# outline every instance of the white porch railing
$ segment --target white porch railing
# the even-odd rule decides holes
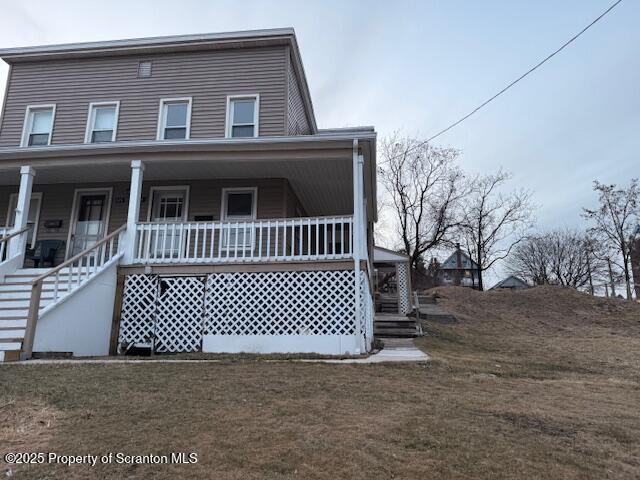
[[[216,263],[315,260],[352,258],[353,249],[352,216],[335,216],[333,217],[312,217],[243,221],[167,223],[149,222],[137,223],[136,228],[133,263]]]

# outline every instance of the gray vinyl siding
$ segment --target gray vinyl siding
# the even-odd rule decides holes
[[[301,95],[297,77],[295,73],[291,62],[289,60],[287,70],[287,135],[307,135],[311,133],[306,110]]]
[[[156,140],[159,103],[161,98],[192,96],[191,138],[225,137],[226,96],[256,93],[260,95],[259,130],[261,136],[286,135],[288,50],[285,46],[244,49],[129,56],[16,63],[12,66],[0,132],[0,146],[19,146],[26,107],[31,104],[56,104],[56,113],[51,144],[72,144],[84,142],[89,102],[120,100],[120,107],[116,141]],[[139,60],[152,60],[152,76],[148,78],[137,78]]]
[[[193,221],[195,216],[212,215],[215,221],[221,219],[222,188],[257,187],[257,219],[265,219],[290,217],[295,215],[295,206],[299,201],[285,179],[261,179],[237,180],[202,180],[167,182],[144,182],[142,196],[143,200],[140,211],[140,221],[147,221],[151,199],[149,195],[151,186],[189,185],[190,189],[188,213],[188,220]],[[42,192],[43,199],[38,228],[37,239],[59,239],[67,243],[75,189],[83,188],[113,188],[108,230],[110,232],[126,223],[128,204],[128,194],[129,184],[125,182],[111,183],[69,184],[50,184],[34,185],[33,192]],[[18,185],[14,186],[0,186],[0,225],[6,226],[10,194],[18,192]],[[44,223],[48,220],[62,220],[62,227],[58,229],[44,229]],[[59,261],[63,259],[61,254]]]

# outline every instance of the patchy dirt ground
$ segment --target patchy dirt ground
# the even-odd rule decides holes
[[[553,289],[481,293],[452,288],[440,290],[441,303],[459,318],[457,324],[425,324],[430,334],[417,342],[435,358],[429,364],[339,365],[275,362],[237,358],[214,364],[0,365],[0,450],[50,451],[73,455],[121,452],[131,455],[197,452],[199,463],[188,465],[8,466],[0,460],[0,475],[9,467],[14,478],[80,478],[351,479],[519,479],[635,479],[640,477],[640,306],[617,301],[596,300],[574,292]]]

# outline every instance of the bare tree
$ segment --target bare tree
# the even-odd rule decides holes
[[[551,283],[551,258],[549,249],[545,236],[529,236],[514,248],[513,252],[510,258],[510,262],[507,269],[509,273],[525,279],[535,285],[545,285]]]
[[[537,285],[552,284],[567,286],[577,289],[586,288],[593,294],[593,283],[594,279],[598,281],[606,276],[606,265],[601,256],[595,250],[597,246],[586,232],[573,229],[558,229],[527,237],[515,247],[510,258],[508,269],[511,273],[522,277]]]
[[[481,291],[484,287],[482,273],[493,266],[498,261],[504,259],[510,254],[513,248],[525,238],[527,229],[532,225],[533,207],[531,203],[531,193],[524,190],[517,190],[507,193],[501,191],[505,183],[512,178],[510,173],[500,170],[495,174],[477,177],[471,181],[471,192],[465,199],[464,220],[461,231],[468,250],[478,269],[478,286]]]
[[[638,203],[640,196],[640,191],[637,179],[632,179],[628,189],[619,188],[614,184],[606,185],[594,180],[593,190],[598,193],[599,205],[597,209],[584,209],[584,216],[592,222],[590,232],[604,244],[611,252],[610,260],[622,270],[626,289],[627,299],[632,299],[632,291],[630,265],[631,246],[629,242],[638,222]]]
[[[381,142],[381,165],[379,171],[379,178],[389,197],[389,204],[398,222],[399,235],[404,252],[409,255],[412,269],[417,270],[424,267],[424,258],[426,253],[450,241],[452,232],[459,226],[462,218],[460,212],[460,200],[465,195],[463,173],[455,163],[460,153],[452,148],[443,148],[432,146],[418,139],[405,137],[395,134]]]

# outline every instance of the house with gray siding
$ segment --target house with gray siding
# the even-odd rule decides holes
[[[0,49],[0,57],[10,66],[0,120],[0,361],[45,355],[112,355],[144,350],[158,354],[182,352],[310,352],[326,354],[360,354],[371,348],[373,330],[372,269],[371,265],[376,207],[376,134],[373,127],[318,129],[310,94],[293,28]]]

